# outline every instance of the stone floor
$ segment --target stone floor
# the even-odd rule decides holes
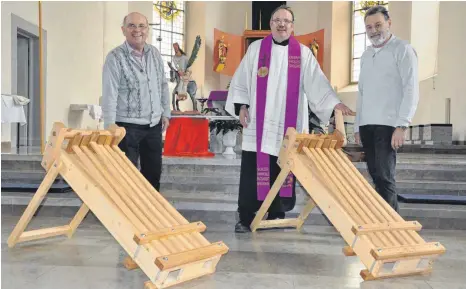
[[[263,288],[272,289],[337,288],[362,288],[379,289],[390,288],[417,289],[446,288],[453,289],[466,288],[466,231],[432,230],[422,230],[421,235],[428,241],[439,241],[447,248],[447,252],[435,263],[433,273],[428,276],[415,276],[377,281],[363,282],[359,275],[360,270],[364,268],[357,257],[345,257],[341,252],[344,242],[338,233],[331,226],[305,226],[304,232],[300,234],[293,230],[285,232],[281,230],[259,232],[255,234],[233,234],[234,219],[229,221],[207,218],[203,220],[208,228],[205,234],[209,241],[223,241],[230,247],[230,252],[221,259],[215,274],[180,285],[172,288],[218,289],[256,289]],[[11,249],[7,247],[6,240],[20,217],[3,213],[1,225],[2,289],[17,289],[24,288],[47,289],[61,288],[74,289],[96,288],[103,289],[134,288],[143,289],[143,283],[148,279],[141,270],[129,271],[122,266],[122,261],[126,254],[104,227],[91,216],[85,219],[72,239],[61,237],[19,244]],[[30,228],[48,227],[66,224],[70,219],[66,218],[40,216],[33,219]],[[194,218],[196,213],[182,212],[187,219]]]

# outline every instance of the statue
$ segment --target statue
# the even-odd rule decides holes
[[[316,39],[314,38],[313,42],[311,43],[310,48],[315,58],[317,59],[317,56],[319,48],[319,44],[318,44]]]
[[[225,67],[227,56],[228,49],[228,45],[225,43],[224,36],[222,36],[218,43],[219,63],[217,67],[216,68],[216,72],[222,71]]]
[[[170,68],[170,82],[176,82],[176,85],[172,93],[172,100],[173,110],[180,111],[179,106],[179,101],[187,100],[188,94],[193,104],[193,110],[197,112],[197,102],[195,97],[197,90],[197,86],[196,82],[192,78],[192,72],[190,68],[194,62],[197,56],[201,43],[200,36],[197,36],[192,51],[191,55],[189,59],[184,51],[180,48],[178,43],[174,43],[173,47],[175,51],[175,55],[172,60],[173,63],[169,62],[167,63]]]

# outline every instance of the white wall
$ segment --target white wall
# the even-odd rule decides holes
[[[466,46],[466,35],[465,30],[466,24],[466,20],[464,16],[466,13],[466,2],[440,2],[439,35],[438,80],[438,85],[435,96],[439,103],[444,103],[446,98],[451,98],[451,122],[453,125],[453,140],[466,141],[466,123],[465,119],[466,105],[465,77],[466,73],[466,60],[464,53]],[[444,115],[444,105],[435,108],[435,114],[439,113]]]
[[[58,121],[74,127],[89,127],[96,128],[97,122],[89,117],[87,111],[83,113],[69,113],[69,104],[98,104],[102,86],[101,79],[103,61],[107,53],[116,46],[121,44],[125,40],[120,28],[124,16],[130,11],[137,11],[152,19],[152,6],[150,1],[126,2],[75,2],[58,1],[54,2],[42,2],[42,24],[47,33],[46,89],[43,94],[46,100],[45,125],[45,139],[54,123]],[[17,1],[19,2],[2,2],[2,59],[1,69],[2,75],[2,93],[11,93],[11,15],[14,14],[33,24],[38,26],[38,2]],[[2,125],[2,141],[10,141],[9,126]]]

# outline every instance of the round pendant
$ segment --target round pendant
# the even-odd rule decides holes
[[[261,77],[263,77],[267,76],[268,72],[268,68],[264,66],[265,67],[260,67],[258,71],[258,75]]]

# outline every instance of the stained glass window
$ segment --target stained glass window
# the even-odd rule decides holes
[[[366,49],[371,44],[366,35],[364,19],[364,13],[367,9],[369,7],[376,5],[384,5],[388,10],[388,2],[384,1],[353,1],[352,28],[352,51],[351,74],[351,82],[355,83],[359,81],[360,63],[360,59],[363,53]]]
[[[173,43],[177,42],[181,49],[185,51],[184,41],[185,25],[185,14],[184,7],[185,3],[182,1],[153,1],[153,23],[158,25],[152,25],[152,43],[161,53],[164,62],[166,78],[169,78],[169,73],[170,71],[167,62],[172,60],[174,54]]]

